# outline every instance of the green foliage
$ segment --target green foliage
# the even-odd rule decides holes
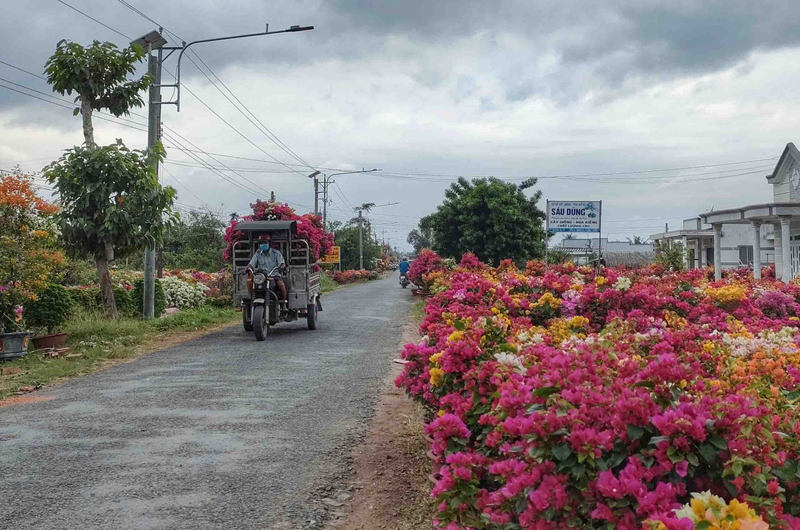
[[[224,268],[226,264],[222,257],[226,244],[223,238],[225,225],[210,211],[193,211],[189,214],[188,219],[182,220],[169,227],[165,234],[163,246],[164,266],[169,269],[195,269],[208,272],[216,272]]]
[[[98,287],[85,287],[81,288],[72,288],[67,290],[75,306],[80,308],[85,311],[89,311],[93,312],[97,310],[100,304],[100,291]]]
[[[133,304],[133,310],[137,316],[142,316],[143,312],[144,278],[135,280],[133,289],[131,292],[131,297]],[[161,316],[165,311],[167,306],[165,294],[160,280],[156,277],[155,281],[154,316],[157,317]]]
[[[524,262],[530,259],[542,257],[544,253],[545,233],[542,223],[546,214],[536,206],[542,191],[537,191],[529,198],[524,194],[524,190],[533,186],[537,180],[529,179],[518,186],[493,178],[474,179],[471,183],[464,178],[459,178],[445,193],[445,199],[436,212],[420,220],[420,231],[429,230],[433,237],[434,248],[440,255],[458,260],[464,253],[471,252],[484,262],[497,264],[504,259],[511,259],[517,262]]]
[[[25,314],[26,322],[35,330],[46,330],[47,333],[51,334],[62,328],[64,324],[70,316],[74,307],[72,297],[65,287],[55,284],[49,284],[46,288],[39,292],[35,300],[28,303],[25,308]]]
[[[74,147],[45,169],[45,178],[55,186],[60,198],[61,208],[57,215],[66,249],[73,256],[113,259],[122,257],[144,246],[145,242],[156,243],[162,241],[165,229],[178,219],[172,208],[176,192],[174,188],[161,186],[155,173],[148,163],[148,155],[163,159],[163,150],[160,146],[153,152],[126,149],[122,142],[102,147]]]
[[[67,286],[74,286],[89,285],[97,283],[98,279],[98,275],[94,265],[91,261],[84,259],[67,259],[62,268],[63,276],[63,284]]]
[[[334,232],[335,242],[341,249],[341,269],[346,270],[359,269],[359,229],[356,218],[344,224],[338,222],[332,223],[330,228]],[[374,269],[382,251],[381,243],[375,239],[372,234],[372,230],[368,219],[363,218],[363,258],[364,268],[370,270]]]
[[[337,290],[340,286],[324,272],[320,276],[320,287],[322,293],[326,293],[331,292]]]
[[[131,293],[122,287],[114,286],[114,294],[117,307],[120,314],[128,316],[135,316],[137,313]],[[100,308],[99,291],[98,289],[98,303],[96,307]]]
[[[423,227],[421,226],[410,231],[407,237],[407,242],[412,245],[414,249],[414,253],[418,255],[424,248],[433,248],[433,235],[430,227],[428,226]]]
[[[685,250],[681,242],[664,242],[659,245],[656,255],[656,262],[664,266],[667,270],[680,271],[684,270],[685,264]]]
[[[547,262],[551,264],[561,264],[569,261],[573,258],[570,253],[563,249],[557,247],[548,249]]]
[[[114,43],[95,41],[90,45],[85,47],[77,43],[67,42],[60,43],[55,52],[48,60],[45,66],[47,81],[56,93],[72,95],[73,91],[78,94],[75,100],[79,102],[83,98],[90,102],[91,109],[96,110],[106,109],[117,117],[129,114],[131,108],[139,108],[145,105],[140,93],[150,86],[151,78],[146,75],[137,80],[128,81],[128,76],[135,73],[137,64],[147,55],[141,46],[135,45],[120,51]],[[80,109],[75,109],[76,116]]]

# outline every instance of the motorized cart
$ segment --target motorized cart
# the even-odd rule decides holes
[[[232,254],[234,281],[234,303],[242,307],[243,328],[247,331],[253,331],[257,340],[265,340],[270,327],[282,322],[291,322],[305,317],[309,329],[314,330],[317,326],[318,312],[322,310],[320,299],[320,274],[316,259],[312,259],[308,242],[297,237],[297,221],[242,221],[236,225],[236,230],[243,236],[233,243]],[[270,272],[248,272],[249,261],[258,250],[260,236],[270,233],[271,247],[280,250],[286,262],[287,271],[283,279],[287,292],[287,300],[280,300],[279,292],[275,285],[277,270]]]

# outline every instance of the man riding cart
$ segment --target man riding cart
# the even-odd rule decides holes
[[[303,239],[297,237],[297,221],[242,221],[235,226],[239,235],[232,248],[232,255],[234,274],[234,300],[241,305],[243,312],[243,326],[246,331],[253,331],[257,340],[265,340],[270,327],[280,323],[306,318],[309,330],[316,329],[318,311],[322,309],[320,299],[320,274],[316,259],[312,258],[308,243]]]

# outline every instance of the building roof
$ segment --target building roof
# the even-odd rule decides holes
[[[722,210],[705,213],[700,215],[704,223],[713,224],[745,224],[755,221],[767,221],[771,222],[778,221],[780,217],[800,216],[800,202],[781,202],[779,203],[767,203],[750,205],[738,208]]]
[[[766,177],[769,183],[771,184],[777,176],[781,167],[788,156],[792,156],[796,161],[800,161],[800,153],[793,143],[789,142],[786,146],[781,156],[772,173]]]

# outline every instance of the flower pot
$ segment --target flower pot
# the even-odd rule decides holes
[[[58,333],[32,338],[31,340],[35,349],[50,349],[62,347],[65,343],[67,338],[67,333]]]
[[[431,461],[432,468],[433,474],[437,474],[441,471],[442,465],[441,461],[434,455],[432,451],[428,450],[426,455]]]
[[[21,357],[27,354],[27,349],[30,333],[28,332],[21,332],[17,333],[12,333],[0,334],[0,360],[9,360]]]
[[[438,475],[435,473],[428,475],[428,480],[434,485],[436,485],[438,482]]]

